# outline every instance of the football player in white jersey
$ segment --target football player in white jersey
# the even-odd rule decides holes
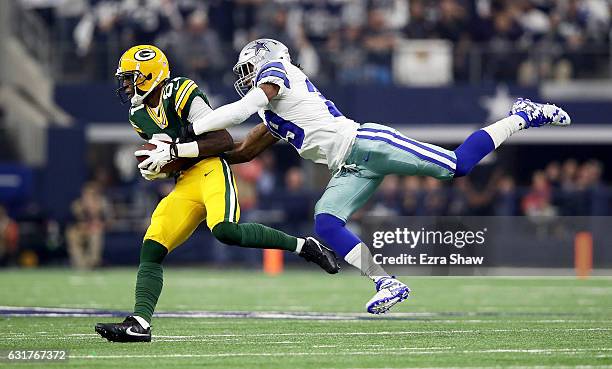
[[[359,238],[345,227],[347,221],[354,212],[366,203],[387,174],[431,176],[443,180],[467,175],[480,160],[519,130],[546,125],[570,125],[570,116],[556,105],[535,103],[528,100],[518,99],[512,107],[508,117],[473,133],[454,151],[408,138],[391,127],[371,123],[359,124],[347,117],[317,89],[300,68],[292,64],[288,49],[280,42],[270,39],[258,39],[247,44],[241,51],[234,71],[238,76],[235,86],[242,99],[220,107],[192,125],[194,135],[230,127],[241,123],[257,111],[264,122],[251,130],[244,141],[228,154],[228,163],[246,162],[282,138],[295,148],[303,158],[326,164],[333,174],[329,184],[315,208],[315,230],[320,237],[350,264],[358,268],[375,282],[376,294],[366,304],[367,311],[374,314],[386,313],[394,304],[405,300],[411,291],[405,284],[390,276],[373,260],[369,251]]]

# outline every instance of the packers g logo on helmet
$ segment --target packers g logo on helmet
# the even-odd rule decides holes
[[[131,101],[132,106],[138,106],[142,104],[147,96],[161,83],[170,77],[169,63],[164,53],[158,48],[152,45],[137,45],[127,50],[120,59],[116,74],[119,85],[117,89],[117,93],[120,97],[123,103]],[[128,96],[128,91],[133,92],[133,96]]]
[[[134,55],[134,58],[139,61],[145,61],[153,59],[156,55],[156,54],[155,50],[149,49],[140,49],[142,50],[138,50]]]

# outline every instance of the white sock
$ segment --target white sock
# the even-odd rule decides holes
[[[490,135],[493,141],[496,149],[506,140],[513,134],[524,128],[525,124],[525,120],[518,115],[512,115],[488,126],[481,129]]]
[[[297,238],[297,244],[296,248],[294,252],[295,253],[299,255],[301,251],[303,246],[305,243],[305,239],[301,238]]]
[[[365,275],[372,279],[375,282],[382,277],[389,276],[380,265],[375,263],[373,258],[369,250],[363,243],[359,243],[344,257],[345,261],[357,268]]]
[[[145,329],[149,328],[150,324],[143,318],[139,316],[135,315],[133,317],[137,320],[140,325]]]

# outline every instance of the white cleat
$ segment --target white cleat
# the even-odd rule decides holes
[[[392,276],[380,278],[375,284],[377,292],[368,302],[366,306],[367,311],[372,314],[383,314],[387,312],[396,304],[407,299],[410,293],[410,289],[403,283],[399,281]]]
[[[510,112],[511,115],[515,114],[521,116],[525,121],[524,129],[532,127],[540,127],[545,125],[562,126],[569,126],[571,123],[571,118],[567,112],[553,104],[545,104],[532,102],[531,100],[519,98],[513,105]]]

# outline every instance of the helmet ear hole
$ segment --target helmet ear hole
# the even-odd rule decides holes
[[[152,78],[152,73],[150,73],[146,76],[146,80],[151,80]]]

